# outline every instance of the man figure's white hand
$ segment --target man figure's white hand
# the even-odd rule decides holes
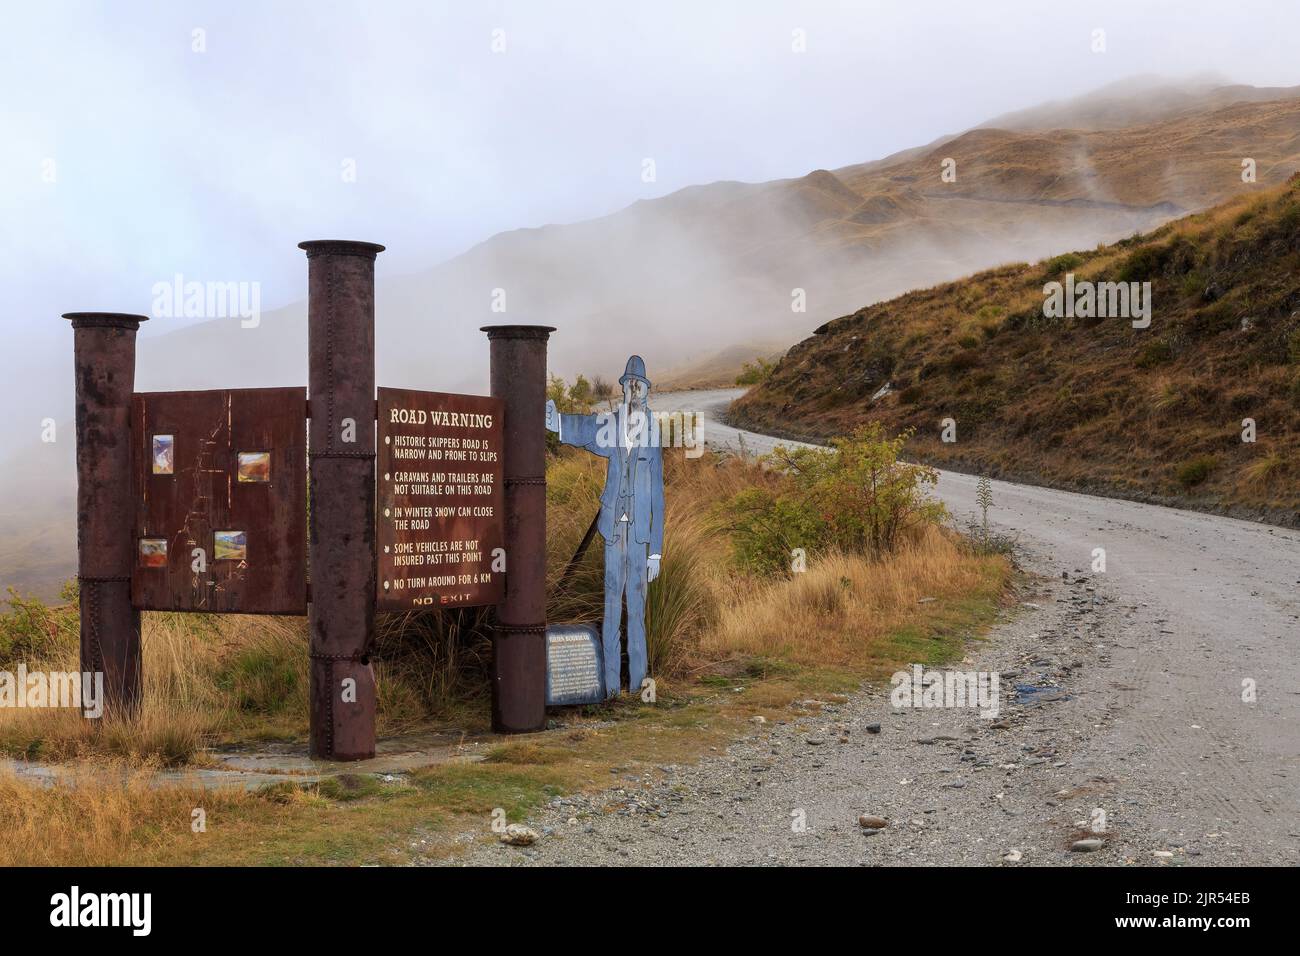
[[[651,555],[648,559],[648,574],[647,581],[652,582],[658,577],[660,569],[661,555]]]
[[[560,414],[554,400],[548,400],[546,404],[545,417],[545,426],[548,431],[559,433],[561,425]]]

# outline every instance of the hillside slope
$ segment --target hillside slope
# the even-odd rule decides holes
[[[1300,524],[1300,178],[1298,173],[1287,183],[1168,224],[1147,235],[1033,264],[1010,265],[876,304],[828,323],[787,353],[769,379],[732,405],[734,423],[789,435],[821,437],[842,433],[867,420],[881,420],[892,430],[916,429],[908,453],[936,464],[1075,489],[1174,502]],[[1135,329],[1129,318],[1045,318],[1046,285],[1070,275],[1078,282],[1151,282],[1151,326]],[[955,421],[956,442],[941,441],[942,421]],[[1255,421],[1256,442],[1242,441],[1244,419]]]

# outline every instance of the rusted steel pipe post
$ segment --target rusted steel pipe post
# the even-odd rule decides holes
[[[492,720],[494,731],[508,733],[535,731],[545,727],[546,671],[545,629],[546,625],[545,430],[546,349],[551,327],[524,325],[483,326],[490,342],[490,390],[493,397],[504,400],[504,446],[506,597],[496,608],[492,680]]]
[[[135,559],[131,466],[132,452],[131,408],[134,385],[136,333],[147,316],[115,313],[82,312],[64,314],[74,328],[74,350],[76,405],[78,574],[80,611],[80,659],[82,672],[103,673],[105,712],[128,714],[137,711],[141,692],[140,615],[131,602],[131,574]]]
[[[337,760],[366,759],[375,754],[376,685],[368,657],[373,641],[375,607],[375,428],[374,263],[383,246],[363,242],[324,240],[301,243],[309,264],[308,342],[310,423],[309,427],[310,709],[310,752],[313,757]]]

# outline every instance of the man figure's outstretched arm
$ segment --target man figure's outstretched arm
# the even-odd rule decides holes
[[[568,414],[559,412],[553,400],[548,400],[546,404],[546,429],[556,433],[561,443],[583,448],[602,457],[608,457],[611,449],[602,447],[598,439],[601,416],[596,414]]]

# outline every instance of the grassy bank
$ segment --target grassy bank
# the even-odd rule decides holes
[[[0,753],[67,762],[82,772],[49,790],[0,775],[0,829],[15,836],[0,847],[0,863],[330,863],[401,862],[453,852],[457,832],[487,830],[493,808],[515,820],[556,794],[609,785],[620,773],[693,760],[743,733],[756,714],[780,720],[795,700],[826,699],[913,662],[935,664],[961,655],[964,644],[993,622],[1012,572],[1003,557],[978,554],[962,538],[929,518],[908,524],[887,554],[844,549],[832,537],[818,538],[803,574],[758,568],[736,544],[746,532],[743,503],[757,496],[776,503],[797,490],[782,470],[712,455],[689,461],[674,451],[667,462],[667,537],[661,574],[649,594],[649,644],[659,700],[650,707],[633,698],[559,715],[558,729],[496,745],[481,762],[452,762],[391,778],[362,774],[252,793],[149,786],[149,770],[162,765],[204,765],[212,745],[268,740],[303,742],[306,734],[306,635],[303,621],[252,617],[145,614],[145,702],[138,720],[87,723],[71,712],[0,709]],[[486,669],[488,650],[481,611],[392,617],[383,622],[377,668],[381,736],[434,728],[486,731],[489,721]],[[603,556],[599,540],[572,574],[564,574],[593,514],[603,475],[599,461],[563,452],[548,468],[549,618],[555,622],[599,619]],[[50,607],[16,599],[0,627],[0,667],[76,668],[76,605]],[[194,809],[206,813],[206,832],[191,829]]]
[[[1281,187],[1250,187],[1250,195],[1120,242],[1035,263],[1010,265],[876,304],[830,322],[788,352],[774,372],[732,406],[733,422],[789,436],[827,437],[875,420],[891,431],[916,430],[907,455],[940,466],[1077,490],[1179,504],[1291,524],[1300,523],[1300,220],[1300,176]],[[1069,276],[1079,283],[1150,283],[1150,326],[1135,329],[1127,317],[1048,318],[1044,314],[1045,286]],[[942,421],[955,422],[955,441],[941,441]],[[1251,420],[1254,441],[1242,439]]]

